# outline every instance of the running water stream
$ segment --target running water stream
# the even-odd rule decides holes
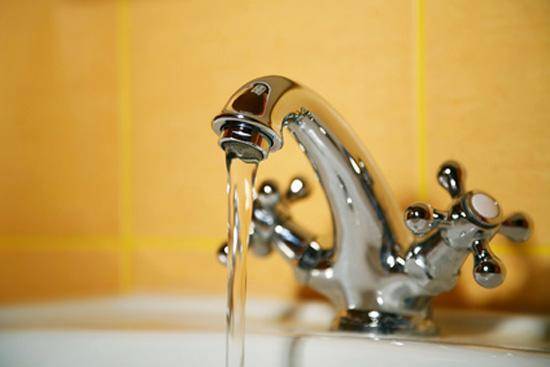
[[[226,332],[226,367],[244,367],[245,314],[247,271],[246,263],[249,237],[252,218],[255,179],[258,162],[246,162],[229,153],[226,157],[227,174],[228,210],[228,222],[227,287]]]

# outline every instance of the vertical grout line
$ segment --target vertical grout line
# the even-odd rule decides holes
[[[118,0],[116,8],[117,72],[118,106],[119,148],[119,216],[120,245],[119,270],[119,287],[121,292],[126,292],[131,288],[132,280],[132,269],[131,258],[133,245],[132,232],[133,213],[132,196],[132,128],[131,103],[130,27],[129,6],[128,0]]]
[[[418,192],[419,200],[425,201],[428,195],[427,190],[427,140],[426,95],[425,83],[426,81],[426,55],[425,32],[425,0],[415,0],[415,90],[416,116],[417,150],[418,188]]]

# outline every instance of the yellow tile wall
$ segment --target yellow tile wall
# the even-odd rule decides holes
[[[491,191],[508,212],[521,209],[531,214],[537,226],[532,241],[518,247],[496,239],[494,249],[508,263],[509,279],[499,290],[482,290],[473,283],[467,263],[458,288],[438,301],[445,305],[550,312],[550,297],[545,294],[543,280],[550,275],[550,231],[545,213],[550,210],[550,11],[549,1],[455,1],[415,0],[321,2],[317,1],[114,1],[5,1],[0,4],[0,217],[1,303],[125,292],[224,293],[224,269],[216,264],[213,252],[225,235],[224,159],[208,124],[231,93],[245,81],[263,74],[281,74],[302,81],[325,97],[344,115],[375,158],[402,206],[421,198],[444,208],[448,200],[433,177],[439,163],[450,157],[462,161],[468,170],[468,187]],[[292,273],[280,259],[250,259],[250,292],[255,295],[289,297],[305,294],[292,280]],[[315,177],[306,160],[299,155],[291,138],[287,147],[263,163],[258,178],[275,177],[284,185],[294,173]],[[311,229],[325,232],[331,221],[320,188],[316,187],[312,198],[293,207],[296,217]]]

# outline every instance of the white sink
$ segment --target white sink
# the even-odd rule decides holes
[[[58,367],[148,366],[163,367],[180,366],[220,367],[224,365],[225,342],[224,327],[224,300],[219,298],[134,296],[128,297],[2,308],[0,312],[0,366],[35,367],[47,366]],[[248,304],[248,333],[246,343],[246,362],[249,367],[410,366],[550,366],[549,320],[541,317],[486,314],[471,314],[446,311],[438,311],[438,323],[441,327],[441,336],[434,338],[376,338],[363,335],[325,332],[332,316],[330,308],[322,303],[289,304],[275,301],[250,300]]]

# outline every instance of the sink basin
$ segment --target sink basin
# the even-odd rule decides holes
[[[146,295],[0,308],[0,366],[34,367],[141,366],[184,366],[219,367],[224,365],[225,336],[224,331],[224,300],[220,298],[151,296]],[[248,331],[246,343],[246,361],[248,366],[276,367],[335,366],[472,366],[550,366],[549,319],[541,317],[492,314],[470,314],[462,312],[438,310],[437,322],[441,330],[440,336],[430,338],[376,337],[364,335],[326,332],[332,314],[329,305],[314,302],[295,304],[269,300],[250,300],[248,304]]]

